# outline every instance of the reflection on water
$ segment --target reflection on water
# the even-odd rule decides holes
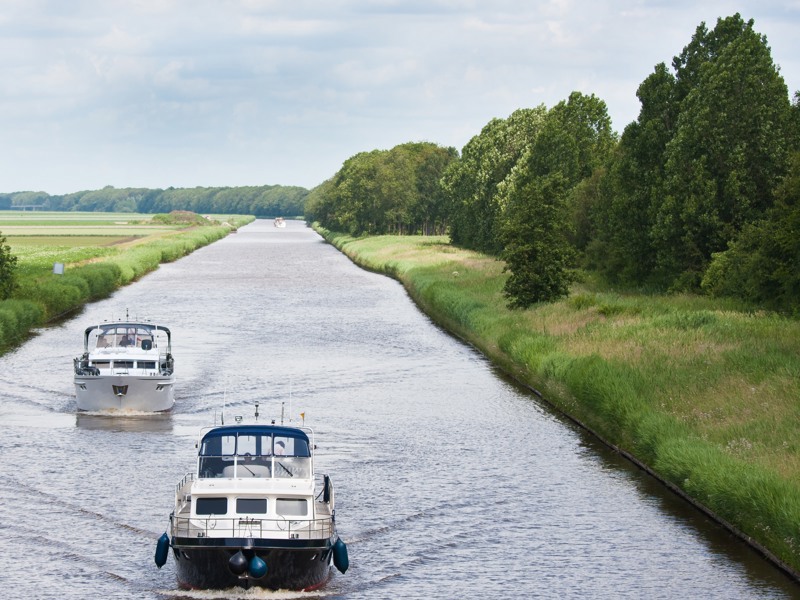
[[[521,389],[498,376],[484,358],[433,326],[410,302],[403,288],[391,279],[360,270],[303,224],[289,220],[285,229],[260,220],[229,237],[161,268],[72,318],[46,329],[0,361],[3,469],[0,473],[0,576],[5,597],[74,600],[89,598],[499,598],[797,598],[799,587],[749,549]],[[345,576],[336,573],[323,591],[310,594],[259,591],[186,592],[177,589],[172,558],[160,571],[153,563],[156,540],[167,528],[176,483],[197,464],[195,443],[201,427],[212,425],[225,405],[232,414],[249,414],[256,399],[264,420],[301,418],[315,431],[317,469],[331,474],[336,489],[337,529],[348,544],[351,566]],[[87,325],[128,311],[149,316],[171,328],[179,361],[173,413],[128,415],[76,414],[71,359]]]
[[[88,413],[78,412],[75,419],[75,423],[78,428],[96,430],[135,432],[171,432],[173,428],[172,415],[168,413],[164,414],[150,414],[146,413],[132,414],[116,414]]]

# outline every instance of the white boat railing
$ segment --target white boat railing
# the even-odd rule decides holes
[[[176,486],[176,496],[179,496],[184,487],[185,487],[195,480],[195,472],[188,472],[181,480]]]
[[[331,516],[308,520],[272,519],[251,517],[221,517],[214,515],[204,518],[171,515],[171,528],[173,537],[194,538],[261,538],[283,540],[315,540],[331,538],[334,531],[334,522]]]

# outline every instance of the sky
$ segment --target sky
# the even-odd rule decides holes
[[[0,192],[33,191],[61,194],[110,186],[151,188],[285,185],[312,188],[334,175],[346,159],[359,152],[391,148],[401,143],[427,141],[460,149],[493,118],[505,118],[518,108],[551,107],[577,91],[602,98],[617,132],[638,117],[637,88],[659,62],[670,65],[703,21],[712,30],[718,18],[739,14],[765,36],[791,96],[800,88],[800,0],[717,1],[709,0],[72,0],[0,0]]]

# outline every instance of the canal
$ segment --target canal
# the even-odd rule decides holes
[[[0,452],[3,468],[0,474],[0,585],[8,598],[350,598],[708,598],[800,598],[799,586],[734,537],[508,379],[471,348],[436,327],[411,302],[400,283],[358,268],[301,222],[289,221],[283,230],[260,219],[226,238],[156,271],[61,323],[42,329],[24,345],[0,358]],[[254,591],[184,592],[176,588],[173,558],[159,571],[153,561],[156,539],[166,529],[176,482],[193,468],[197,433],[224,410],[227,417],[252,414],[255,400],[262,415],[300,425],[302,412],[316,436],[318,470],[329,472],[336,486],[338,532],[348,544],[351,568],[344,576],[336,572],[326,588],[314,594]],[[82,334],[88,325],[127,314],[167,325],[172,331],[177,377],[175,408],[171,414],[116,417],[76,413],[71,360],[82,351]]]

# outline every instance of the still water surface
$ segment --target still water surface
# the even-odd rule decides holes
[[[430,324],[394,280],[359,269],[299,221],[280,229],[261,219],[225,239],[153,273],[60,324],[44,329],[19,349],[0,358],[0,457],[0,588],[6,598],[348,598],[800,598],[799,587],[726,532],[496,372],[478,353]],[[298,425],[301,411],[316,434],[318,470],[330,472],[336,488],[338,530],[348,544],[351,568],[344,576],[337,572],[323,591],[312,594],[261,591],[185,592],[176,589],[173,558],[159,571],[152,562],[156,539],[166,528],[176,482],[193,467],[195,435],[226,405],[226,415],[250,414],[257,399],[263,416],[279,419],[282,411]],[[171,415],[113,418],[75,413],[71,359],[82,351],[82,330],[91,323],[124,316],[125,312],[171,327],[178,379],[175,409]]]

